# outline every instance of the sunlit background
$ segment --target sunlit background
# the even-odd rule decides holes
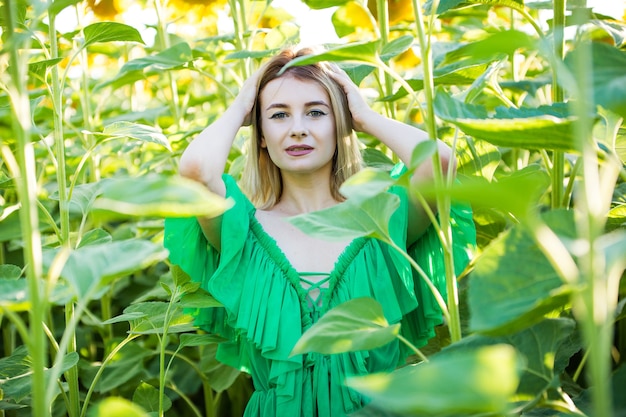
[[[273,10],[282,10],[285,14],[278,17],[297,24],[300,29],[300,43],[305,46],[310,45],[317,45],[337,42],[341,39],[336,34],[331,18],[337,8],[333,7],[319,10],[312,10],[304,2],[297,0],[275,0],[270,3]],[[171,6],[183,12],[188,8],[190,12],[182,16],[174,16],[170,24],[170,30],[183,36],[196,37],[210,25],[214,25],[220,33],[227,33],[232,32],[232,21],[226,14],[228,8],[225,1],[214,1],[202,2],[198,1],[170,0]],[[146,7],[144,2],[134,1],[102,0],[104,1],[90,0],[93,17],[93,11],[100,14],[99,20],[119,20],[137,28],[148,45],[153,43],[156,32],[153,28],[157,21],[157,16],[154,8]],[[626,12],[626,0],[587,0],[587,5],[596,12],[619,19],[623,19]],[[67,8],[59,15],[57,24],[59,32],[66,33],[75,30],[78,24],[75,11],[71,8]],[[196,15],[205,11],[210,8],[215,14],[213,19],[200,17]],[[259,10],[264,6],[266,2],[252,2],[259,4]],[[532,0],[526,3],[532,5]]]

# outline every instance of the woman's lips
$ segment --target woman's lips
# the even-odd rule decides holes
[[[295,146],[291,146],[286,149],[286,153],[291,156],[301,156],[306,155],[312,152],[313,148],[309,146],[305,145],[297,145]]]

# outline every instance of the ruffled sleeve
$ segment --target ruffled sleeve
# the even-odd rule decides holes
[[[171,263],[179,266],[191,277],[192,281],[200,283],[202,288],[213,294],[211,288],[212,278],[217,271],[232,268],[236,266],[235,258],[241,254],[248,233],[249,223],[249,215],[254,209],[248,199],[242,194],[233,178],[227,174],[223,176],[226,188],[226,197],[234,200],[235,204],[226,212],[222,215],[221,254],[208,243],[196,218],[169,218],[165,220],[164,239],[164,245],[169,251],[169,258]],[[220,307],[215,308],[207,308],[187,309],[187,313],[192,315],[197,326],[210,333],[219,335],[229,340],[220,345],[221,357],[226,358],[223,362],[235,367],[245,369],[248,365],[240,353],[240,347],[237,341],[237,335],[233,327],[229,325],[227,309]],[[225,305],[231,304],[236,295],[231,291],[227,291],[231,298],[218,300]],[[238,358],[233,360],[227,358]]]
[[[255,209],[230,175],[224,175],[227,198],[234,200],[234,205],[221,216],[221,249],[219,253],[208,244],[196,219],[170,219],[166,220],[165,245],[170,251],[170,262],[180,265],[188,274],[221,303],[224,307],[198,309],[192,312],[196,324],[208,332],[220,335],[230,340],[219,345],[217,355],[218,361],[253,374],[260,390],[266,391],[276,387],[272,402],[277,405],[295,397],[295,388],[298,384],[285,382],[289,372],[302,367],[302,356],[288,357],[301,334],[300,300],[296,291],[287,279],[284,266],[268,253],[269,237],[262,233],[255,219]]]

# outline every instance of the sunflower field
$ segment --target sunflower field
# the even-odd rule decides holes
[[[440,214],[436,220],[446,271],[446,293],[440,296],[445,324],[427,346],[415,350],[410,363],[394,372],[346,379],[345,383],[372,400],[357,416],[526,416],[626,417],[626,124],[626,6],[623,1],[553,0],[115,0],[0,0],[0,417],[186,417],[241,416],[253,388],[247,374],[219,363],[214,356],[221,337],[199,331],[193,324],[189,309],[220,307],[218,302],[170,262],[163,244],[163,218],[222,214],[229,203],[177,174],[177,160],[188,143],[230,105],[244,80],[267,58],[286,46],[323,41],[325,49],[301,62],[333,61],[347,71],[374,108],[390,117],[413,124],[454,147],[458,162],[457,182],[438,171],[433,185],[415,189],[387,174],[398,160],[376,138],[360,135],[366,168],[349,181],[361,207],[332,216],[303,217],[298,225],[308,233],[325,232],[390,240],[385,228],[393,209],[370,201],[394,183],[407,187],[418,199],[436,199]],[[294,352],[336,353],[344,349],[371,349],[399,336],[396,325],[389,325],[375,300],[361,299],[339,306],[303,335]],[[477,247],[469,267],[455,272],[448,212],[452,200],[470,203],[477,232]],[[226,168],[236,178],[242,171],[249,131],[241,128]],[[414,151],[413,166],[437,154],[428,142]],[[304,21],[315,15],[327,19],[305,39]],[[611,11],[600,11],[598,3],[615,3]]]

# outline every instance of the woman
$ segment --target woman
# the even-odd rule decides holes
[[[289,217],[334,206],[345,200],[338,189],[345,179],[362,168],[359,148],[354,129],[376,137],[408,164],[415,145],[429,138],[423,131],[385,117],[373,111],[362,98],[357,87],[343,71],[324,63],[290,68],[280,73],[286,63],[312,51],[287,49],[277,55],[246,81],[231,106],[188,145],[180,160],[180,174],[202,183],[213,193],[232,198],[236,205],[218,218],[167,219],[165,241],[172,263],[178,264],[216,298],[225,308],[196,311],[196,324],[210,332],[219,334],[230,340],[219,345],[218,360],[251,373],[256,390],[246,407],[246,416],[343,416],[362,407],[367,400],[343,385],[344,377],[392,370],[404,361],[408,353],[396,341],[375,350],[333,355],[308,354],[290,357],[290,352],[301,335],[329,309],[354,297],[371,296],[381,303],[389,323],[402,322],[402,334],[417,345],[423,345],[433,333],[433,326],[441,323],[441,315],[427,290],[415,279],[408,263],[392,249],[376,239],[361,238],[351,241],[327,241],[308,236],[285,220]],[[430,222],[420,206],[411,204],[402,189],[395,186],[389,191],[398,195],[401,203],[390,221],[391,236],[404,248],[426,252],[425,262],[433,265],[431,249],[437,247],[435,233],[424,233]],[[252,140],[240,188],[233,178],[223,173],[232,143],[241,125],[252,124]],[[444,170],[454,160],[451,150],[440,142],[439,151]],[[425,163],[413,174],[416,181],[432,177],[432,164]],[[465,231],[472,240],[471,212],[464,212]],[[458,264],[462,268],[465,257]]]

